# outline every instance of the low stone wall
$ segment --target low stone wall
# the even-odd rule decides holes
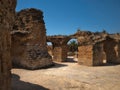
[[[12,28],[14,21],[15,14],[16,0],[0,0],[0,90],[11,90],[11,71],[10,73],[11,67],[11,58],[10,53],[11,43],[11,39],[10,32],[12,29]]]

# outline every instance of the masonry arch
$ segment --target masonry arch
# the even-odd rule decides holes
[[[74,61],[72,62],[77,62],[78,58],[78,40],[75,38],[71,38],[67,43],[68,48],[66,49],[68,49],[67,52],[67,61],[69,62]]]

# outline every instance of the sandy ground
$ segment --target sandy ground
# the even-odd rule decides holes
[[[12,69],[12,90],[120,90],[120,65],[110,65],[104,66],[90,67],[78,65],[77,62],[71,61],[72,62],[56,63],[53,67],[46,69],[34,70],[34,71],[22,69]]]

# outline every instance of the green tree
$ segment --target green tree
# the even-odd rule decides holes
[[[69,44],[68,42],[69,50],[69,51],[74,52],[78,50],[78,43],[74,40],[72,40],[72,42],[71,40]]]

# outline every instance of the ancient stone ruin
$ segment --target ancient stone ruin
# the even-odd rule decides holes
[[[83,65],[92,66],[103,65],[107,63],[111,63],[118,64],[120,63],[120,35],[116,34],[112,34],[112,35],[105,32],[95,32],[95,33],[88,31],[79,31],[74,34],[69,36],[64,36],[60,35],[62,36],[57,35],[53,36],[47,36],[47,40],[48,42],[52,42],[53,48],[52,46],[53,50],[52,49],[53,56],[53,60],[56,61],[61,62],[66,61],[67,57],[67,42],[72,38],[78,39],[77,40],[79,44],[78,49],[78,64]]]
[[[103,65],[107,63],[112,63],[116,64],[120,63],[119,47],[119,44],[120,38],[114,38],[114,35],[112,38],[110,34],[104,33],[103,32],[95,33],[90,32],[86,31],[82,32],[84,31],[79,31],[81,32],[77,32],[75,36],[77,36],[79,45],[78,50],[78,63],[82,65],[92,66]],[[119,37],[120,37],[120,36],[116,36]]]
[[[66,61],[67,57],[67,53],[68,49],[67,47],[67,43],[71,38],[68,36],[63,36],[57,35],[59,36],[47,36],[47,42],[51,42],[53,46],[52,48],[53,48],[52,52],[53,56],[53,61],[56,61],[61,62]]]
[[[12,90],[10,89],[11,87],[11,71],[10,73],[11,67],[11,58],[10,54],[11,42],[11,37],[10,32],[12,29],[12,28],[14,21],[15,14],[16,0],[0,0],[0,90]]]
[[[53,64],[51,56],[48,53],[46,43],[46,33],[45,24],[43,18],[43,12],[39,10],[31,8],[32,9],[27,9],[21,10],[21,11],[17,13],[16,18],[15,24],[11,33],[12,39],[12,54],[11,52],[12,58],[12,62],[14,67],[20,67],[30,69],[36,69],[51,66]]]

